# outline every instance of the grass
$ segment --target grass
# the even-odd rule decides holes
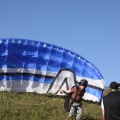
[[[64,102],[64,97],[57,96],[49,94],[46,94],[42,95],[34,93],[24,93],[6,92],[0,92],[0,120],[76,120],[71,118],[68,119],[68,112],[65,111],[63,106]],[[102,116],[101,113],[101,109],[99,104],[88,101],[83,101],[83,115],[82,120],[100,120]]]

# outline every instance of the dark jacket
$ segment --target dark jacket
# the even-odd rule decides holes
[[[104,116],[105,120],[120,120],[120,91],[113,91],[111,92],[107,95],[103,97],[104,111],[105,112]]]

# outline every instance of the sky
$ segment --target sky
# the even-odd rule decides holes
[[[88,60],[96,66],[104,77],[105,85],[109,86],[110,82],[115,81],[120,83],[120,77],[119,79],[120,71],[120,14],[120,0],[0,0],[0,38],[20,38],[24,39],[37,40],[59,46],[65,48],[74,52],[82,56]]]

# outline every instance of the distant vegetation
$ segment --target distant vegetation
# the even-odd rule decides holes
[[[105,86],[104,89],[107,90],[109,89],[109,86]]]
[[[23,93],[5,92],[0,92],[0,120],[71,120],[75,120],[75,118],[70,118],[68,119],[68,112],[65,111],[63,106],[64,100],[65,98],[63,97],[52,95],[51,94],[43,95],[32,93]],[[91,102],[89,101],[83,101],[83,116],[82,120],[100,120],[101,118],[101,111],[100,104]],[[107,94],[107,92],[104,93]]]

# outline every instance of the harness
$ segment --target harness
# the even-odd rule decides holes
[[[79,109],[77,108],[82,106],[82,103],[81,103],[78,105],[73,105],[74,102],[80,102],[80,100],[76,100],[76,98],[78,95],[81,96],[80,94],[78,94],[79,87],[78,86],[74,86],[71,88],[76,87],[76,89],[77,89],[75,98],[72,98],[72,93],[68,94],[66,98],[64,103],[64,107],[67,112],[69,112],[71,107],[75,107],[73,108],[77,109]]]
[[[71,97],[72,101],[70,103],[70,108],[73,107],[77,110],[79,106],[80,108],[82,106],[82,102],[81,104],[80,100],[76,100],[77,95],[78,96],[82,96],[79,94],[78,93],[79,88],[80,87],[76,86],[77,92],[76,90],[76,95],[74,99]],[[78,105],[73,105],[74,102],[80,102],[80,104]]]

